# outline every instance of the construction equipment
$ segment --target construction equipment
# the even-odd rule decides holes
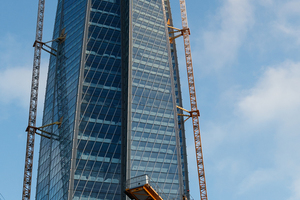
[[[159,187],[152,187],[156,185],[152,183],[148,175],[145,174],[140,176],[134,177],[128,180],[126,185],[127,189],[124,191],[127,196],[131,199],[140,200],[163,200],[162,196],[161,195],[163,194],[158,194]]]
[[[38,101],[39,76],[40,72],[40,65],[41,57],[42,43],[36,43],[34,51],[33,69],[32,78],[31,92],[30,101],[29,118],[27,132],[27,139],[26,150],[25,165],[24,174],[23,189],[22,200],[29,200],[31,192],[32,170],[33,164],[34,142],[36,129],[32,128],[36,126],[37,105]],[[36,36],[35,41],[42,42],[43,23],[44,17],[44,12],[45,0],[39,0],[38,9],[38,13],[36,31]]]
[[[60,126],[62,122],[62,117],[59,122],[55,122],[50,124],[39,127],[36,127],[37,106],[38,100],[39,79],[40,71],[41,51],[44,50],[49,53],[55,56],[56,50],[45,44],[54,41],[64,41],[65,37],[64,30],[62,32],[59,38],[57,38],[48,42],[42,42],[43,28],[44,14],[45,0],[39,0],[38,7],[38,11],[35,42],[33,46],[34,48],[34,54],[33,67],[31,89],[30,104],[28,125],[26,130],[27,134],[26,154],[25,159],[24,176],[23,187],[22,200],[29,200],[31,193],[31,187],[32,175],[33,161],[34,147],[35,133],[46,138],[50,139],[54,136],[58,136],[48,132],[44,131],[43,128],[54,125]],[[47,46],[50,50],[43,48],[43,46]],[[37,131],[38,130],[42,133],[38,133]]]
[[[146,184],[140,187],[131,189],[127,189],[126,192],[127,196],[131,198],[131,199],[140,200],[163,200],[149,184]]]
[[[155,182],[146,174],[144,174],[127,180],[126,185],[127,189],[123,192],[131,199],[138,200],[164,200],[168,199],[167,197]],[[182,200],[188,200],[186,196],[179,197],[173,199]],[[194,199],[189,199],[192,200]]]
[[[180,29],[173,27],[168,23],[170,29],[175,30],[170,32],[173,36],[169,38],[171,44],[177,37],[183,36],[186,62],[188,81],[190,100],[191,108],[191,112],[178,106],[176,107],[190,114],[186,115],[181,113],[180,115],[189,117],[185,121],[190,118],[192,118],[193,127],[195,143],[196,156],[198,176],[199,181],[200,193],[201,200],[207,200],[207,194],[205,174],[204,168],[203,157],[202,147],[200,134],[200,130],[199,119],[200,113],[197,107],[196,93],[194,79],[194,75],[193,71],[191,51],[189,35],[190,35],[190,30],[188,26],[186,7],[185,0],[180,0],[180,6],[182,25],[182,29]],[[177,35],[174,34],[177,33]]]

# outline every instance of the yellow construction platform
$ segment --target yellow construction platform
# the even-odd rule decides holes
[[[157,192],[148,184],[144,184],[144,185],[134,188],[125,190],[125,194],[130,198],[136,200],[163,200]]]

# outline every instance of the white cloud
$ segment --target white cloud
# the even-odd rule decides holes
[[[300,98],[300,63],[286,62],[279,66],[273,67],[268,68],[262,77],[254,87],[247,92],[247,96],[243,97],[239,103],[238,108],[243,115],[247,118],[254,122],[266,122],[270,120],[281,120],[285,121],[291,119],[296,116],[299,120]]]
[[[258,169],[251,173],[246,176],[239,186],[238,191],[239,194],[242,194],[246,192],[256,190],[263,186],[263,185],[270,184],[274,181],[278,180],[278,175],[276,170],[270,169]]]
[[[291,188],[291,189],[293,192],[292,198],[291,196],[288,200],[299,200],[300,198],[300,177],[298,177],[298,179],[293,182]]]
[[[224,191],[221,191],[225,199],[252,199],[256,194],[260,200],[269,197],[268,199],[273,199],[274,195],[280,194],[285,196],[284,200],[296,200],[300,199],[300,172],[299,168],[300,164],[300,150],[299,146],[300,136],[300,62],[287,61],[280,64],[263,69],[260,77],[257,81],[251,88],[242,90],[239,87],[233,86],[234,90],[240,92],[224,91],[225,96],[231,95],[230,101],[226,102],[220,97],[220,101],[225,102],[218,110],[226,111],[227,119],[214,117],[212,122],[206,121],[205,125],[202,124],[203,142],[203,146],[208,153],[204,152],[205,160],[210,162],[206,171],[209,172],[208,180],[216,179],[215,185],[224,185]],[[265,191],[276,190],[275,194],[267,194]]]
[[[30,90],[31,72],[30,68],[24,67],[17,67],[13,68],[9,68],[1,72],[0,73],[0,94],[2,103],[8,104],[13,101],[19,103],[23,106],[28,105],[29,103]]]
[[[7,108],[8,105],[12,105],[29,109],[29,104],[31,87],[32,69],[32,64],[33,52],[34,50],[31,45],[27,44],[20,40],[12,34],[8,33],[4,36],[0,37],[0,61],[1,59],[0,68],[0,101],[3,106]],[[47,63],[42,59],[40,70],[39,97],[39,106],[41,109],[43,104],[47,70]],[[44,57],[48,60],[48,54]]]
[[[27,40],[23,41],[23,38],[18,38],[16,35],[9,33],[0,36],[0,53],[1,51],[0,58],[1,61],[0,66],[1,71],[5,68],[18,66],[22,66],[25,64],[23,63],[28,63],[32,61],[33,56],[33,49],[32,44],[30,44]]]
[[[32,69],[29,67],[13,67],[4,70],[0,72],[0,101],[5,105],[12,104],[25,108],[29,108],[29,101],[30,97],[31,85]],[[46,73],[46,68],[44,65],[41,69],[40,75],[39,96],[39,102],[43,103],[45,87]]]
[[[292,0],[290,1],[283,1],[283,3],[278,3],[278,8],[276,9],[277,19],[275,23],[275,28],[276,28],[287,36],[291,37],[296,39],[297,43],[300,43],[300,33],[299,22],[298,18],[300,17],[300,1],[296,0]]]
[[[245,96],[241,98],[237,105],[237,109],[243,117],[238,119],[243,126],[251,128],[256,127],[256,130],[268,138],[274,150],[266,149],[271,155],[264,155],[266,152],[261,152],[259,156],[267,156],[270,160],[268,163],[268,168],[258,169],[252,170],[246,178],[242,182],[239,191],[240,194],[252,191],[255,189],[267,187],[273,184],[273,182],[277,181],[282,183],[282,193],[286,192],[287,199],[292,200],[300,199],[300,195],[299,191],[300,187],[300,172],[299,168],[300,162],[299,158],[300,154],[299,144],[300,138],[299,125],[300,115],[300,63],[288,61],[266,69],[261,77],[251,89],[242,92]],[[258,128],[267,123],[272,123],[271,127],[268,126],[261,131]]]
[[[238,60],[241,64],[237,71],[247,79],[245,82],[232,74],[233,84],[236,84],[218,96],[220,104],[216,105],[207,104],[213,108],[209,110],[211,119],[206,119],[205,124],[201,123],[201,130],[206,170],[208,174],[207,179],[210,185],[215,178],[214,184],[222,186],[224,191],[217,192],[225,199],[253,199],[256,195],[258,199],[281,199],[277,195],[282,195],[284,200],[300,200],[300,194],[300,150],[299,146],[300,136],[300,62],[294,61],[285,61],[281,59],[299,60],[290,49],[296,49],[300,40],[300,24],[298,19],[300,15],[300,0],[290,0],[286,1],[278,0],[265,0],[259,1],[239,0],[225,0],[222,7],[217,12],[217,17],[208,19],[209,26],[203,34],[203,45],[200,45],[202,58],[193,56],[200,61],[202,66],[216,69],[230,65]],[[249,57],[244,54],[251,62],[247,63],[238,54],[240,49],[249,53]],[[245,85],[250,82],[253,74],[261,76],[251,87]],[[260,66],[269,63],[281,63],[260,70]],[[292,39],[294,43],[285,42],[287,38]],[[194,162],[189,161],[189,167],[193,168]],[[271,190],[276,190],[273,195],[267,193]],[[216,78],[216,82],[223,84],[221,80]],[[242,81],[238,87],[235,81]],[[251,41],[246,37],[251,35]],[[244,90],[240,87],[249,87]]]
[[[227,158],[223,158],[218,161],[216,166],[214,168],[216,172],[223,173],[229,173],[232,178],[232,179],[240,174],[243,168],[244,163],[240,160],[235,158],[229,157],[225,157]]]
[[[206,31],[203,36],[204,44],[204,51],[202,54],[204,59],[206,59],[205,63],[208,63],[209,68],[219,68],[232,63],[236,58],[239,49],[242,44],[247,32],[252,25],[254,21],[253,16],[253,7],[249,0],[226,0],[223,7],[220,10],[218,15],[216,19],[212,20],[212,24],[216,24],[217,28],[214,30]]]
[[[265,6],[269,6],[273,5],[274,1],[273,3],[273,0],[260,0],[257,2],[261,5]]]

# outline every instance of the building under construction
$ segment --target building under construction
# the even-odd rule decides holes
[[[153,189],[154,193],[148,192],[146,187],[139,190],[146,199],[155,199],[155,192],[164,199],[190,199],[186,148],[184,126],[184,117],[192,118],[193,122],[201,196],[202,200],[207,199],[199,124],[190,48],[189,45],[188,30],[184,1],[180,0],[183,25],[183,29],[173,28],[169,0],[58,0],[53,36],[51,42],[43,42],[42,35],[45,0],[39,0],[39,9],[36,40],[34,44],[35,52],[30,111],[29,118],[23,194],[23,199],[30,199],[31,180],[34,139],[36,133],[42,136],[39,156],[36,199],[94,200],[135,198],[134,194],[139,186],[129,181],[139,177],[145,177],[146,182],[151,179],[159,189]],[[182,102],[175,39],[183,35],[185,47],[191,103],[191,112],[182,108]],[[50,57],[42,126],[36,127],[36,109],[40,59],[42,49],[50,53]]]

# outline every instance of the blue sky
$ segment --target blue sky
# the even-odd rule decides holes
[[[267,200],[300,200],[300,131],[300,59],[299,55],[300,45],[300,0],[213,0],[207,1],[187,0],[187,6],[193,61],[196,83],[198,106],[201,113],[200,121],[208,194],[209,199],[238,200]],[[0,192],[6,200],[21,198],[23,178],[26,137],[25,131],[28,121],[28,116],[33,47],[37,9],[37,0],[33,1],[10,0],[0,2],[0,123],[1,130],[0,151]],[[195,199],[199,199],[199,193],[191,121],[187,121],[186,125],[191,193]],[[184,107],[188,109],[189,104],[185,64],[182,38],[176,39],[179,58]],[[44,41],[51,40],[56,1],[46,1]],[[43,52],[42,57],[38,125],[41,124],[41,118],[47,70],[48,55]],[[172,0],[171,5],[176,28],[181,26],[178,0]],[[36,171],[39,146],[39,136],[36,136],[34,172]],[[32,196],[35,197],[36,177],[35,172],[32,187]]]

